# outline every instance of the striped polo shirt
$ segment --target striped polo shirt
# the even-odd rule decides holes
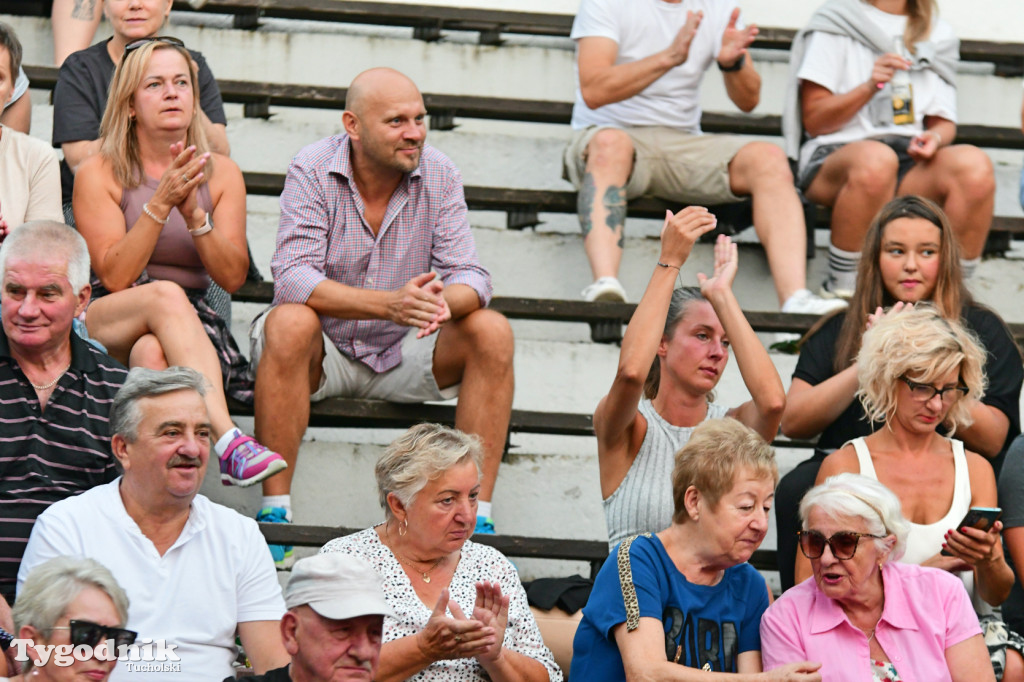
[[[6,334],[0,328],[0,593],[9,598],[13,597],[19,565],[36,517],[53,503],[115,479],[119,474],[110,444],[109,413],[113,398],[127,376],[127,370],[117,361],[71,332],[72,365],[58,382],[43,410],[35,391],[11,354]]]

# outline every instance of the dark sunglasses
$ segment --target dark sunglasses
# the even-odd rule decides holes
[[[946,403],[953,403],[965,396],[969,393],[969,388],[965,386],[953,386],[939,389],[931,385],[913,381],[902,375],[900,378],[908,387],[912,398],[918,402],[927,402],[937,395],[940,397],[940,400]]]
[[[80,620],[71,620],[68,626],[53,626],[51,630],[70,630],[70,638],[72,646],[87,645],[95,649],[102,642],[113,639],[115,648],[132,645],[137,637],[137,632],[121,628],[105,626],[88,621]]]
[[[836,559],[843,560],[851,559],[855,554],[861,538],[866,537],[878,539],[882,539],[887,536],[847,531],[840,531],[827,538],[821,533],[813,530],[803,530],[798,532],[800,547],[803,554],[809,559],[816,559],[822,556],[825,546],[828,545]]]
[[[153,37],[140,39],[132,42],[126,45],[124,50],[123,57],[125,57],[133,51],[147,44],[154,42],[158,42],[184,48],[185,46],[184,42],[177,38],[169,36],[155,36]]]

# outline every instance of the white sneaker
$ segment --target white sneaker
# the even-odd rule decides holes
[[[827,299],[841,299],[848,301],[854,296],[854,291],[849,289],[837,288],[835,281],[832,277],[827,276],[820,288],[818,294],[820,298]]]
[[[797,291],[787,299],[780,310],[784,313],[796,313],[822,315],[848,306],[847,301],[842,298],[821,298],[805,288]]]
[[[626,302],[626,292],[616,277],[601,277],[583,290],[582,295],[585,301],[590,302],[598,301],[611,302]]]

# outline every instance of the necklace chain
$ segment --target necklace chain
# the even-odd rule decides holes
[[[47,384],[39,385],[33,383],[29,380],[31,386],[38,391],[43,391],[52,388],[67,372],[70,368],[70,361],[67,366],[51,381]]]
[[[398,558],[400,562],[405,564],[420,574],[422,579],[426,583],[430,583],[431,579],[429,575],[431,573],[443,562],[446,557],[443,555],[433,562],[429,569],[426,571],[422,571],[414,565],[412,561],[404,557],[396,551],[395,552],[396,558]]]

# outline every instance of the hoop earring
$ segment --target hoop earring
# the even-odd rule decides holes
[[[408,523],[407,519],[403,519],[400,523],[398,527],[398,532],[399,536],[405,536],[408,531]]]

